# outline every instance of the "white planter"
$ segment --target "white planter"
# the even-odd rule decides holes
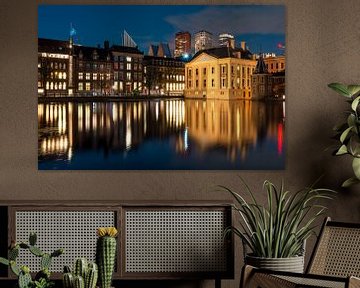
[[[245,263],[252,266],[259,268],[272,270],[277,271],[282,271],[302,273],[304,272],[304,256],[298,256],[286,258],[269,258],[255,257],[250,255],[246,255],[245,258]]]

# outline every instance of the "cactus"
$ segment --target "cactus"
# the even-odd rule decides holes
[[[82,284],[80,279],[81,277],[84,287],[82,288],[95,288],[97,283],[98,275],[98,269],[96,263],[92,263],[86,264],[88,263],[87,259],[83,258],[78,258],[74,264],[74,273],[71,273],[69,266],[64,266],[63,281],[63,288],[77,288],[75,285],[75,281],[77,281],[77,285],[81,287]]]
[[[75,276],[81,276],[84,280],[85,278],[88,265],[87,259],[85,258],[80,258],[75,261],[75,263],[74,272]]]
[[[74,286],[74,277],[72,273],[70,272],[66,272],[68,273],[64,273],[63,276],[62,281],[63,279],[63,287],[66,288],[73,288]]]
[[[86,271],[85,284],[85,288],[95,288],[96,286],[97,281],[98,277],[98,267],[96,263],[89,263],[87,273]]]
[[[0,257],[0,263],[9,266],[12,271],[18,278],[18,284],[19,288],[24,288],[35,287],[39,288],[44,287],[50,287],[54,283],[50,281],[50,273],[49,268],[53,257],[59,256],[63,253],[62,249],[55,250],[52,254],[45,253],[35,246],[37,237],[35,233],[31,233],[29,237],[29,244],[23,242],[17,243],[15,241],[11,241],[8,253],[8,259]],[[38,272],[35,277],[35,281],[32,280],[29,267],[25,266],[19,267],[16,262],[20,249],[28,250],[29,252],[38,257],[41,257],[41,271]]]
[[[19,274],[18,283],[19,288],[28,288],[32,282],[32,279],[30,274],[30,270],[27,266],[23,266]]]
[[[52,258],[50,254],[44,253],[42,257],[41,256],[41,261],[40,266],[41,264],[41,269],[45,269],[45,268],[49,269],[51,264]]]
[[[85,285],[84,280],[82,276],[78,276],[78,275],[74,277],[73,287],[76,288],[85,288]]]
[[[99,282],[101,288],[110,288],[111,286],[112,276],[114,269],[116,254],[116,238],[117,232],[116,228],[112,227],[108,227],[106,228],[98,228],[97,233],[99,237],[97,240],[96,254],[96,258],[99,271]]]

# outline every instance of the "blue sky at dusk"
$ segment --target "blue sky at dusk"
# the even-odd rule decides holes
[[[213,33],[215,40],[219,33],[229,33],[235,36],[237,45],[242,40],[246,41],[251,51],[258,53],[260,49],[264,52],[270,52],[283,53],[277,49],[277,43],[285,43],[285,6],[279,5],[195,5],[59,5],[38,5],[38,37],[65,40],[69,39],[70,22],[76,30],[75,43],[91,46],[103,45],[104,40],[109,40],[111,44],[121,44],[121,36],[124,29],[129,33],[142,51],[147,52],[150,43],[168,42],[173,50],[175,33],[179,31],[188,31],[192,34],[200,30],[206,30]]]

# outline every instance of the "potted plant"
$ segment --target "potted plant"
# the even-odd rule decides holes
[[[346,122],[336,126],[334,129],[337,133],[337,137],[340,141],[339,146],[334,153],[336,155],[344,155],[349,154],[352,158],[352,166],[354,174],[354,177],[352,177],[343,182],[342,186],[345,187],[360,183],[360,110],[359,106],[360,96],[360,85],[346,85],[339,83],[332,83],[328,85],[328,86],[339,94],[347,98],[347,102],[350,104],[351,108],[347,113],[347,118]]]
[[[234,197],[236,202],[233,206],[240,216],[239,227],[230,227],[225,230],[226,234],[232,232],[242,240],[244,247],[249,248],[244,250],[245,263],[253,266],[272,270],[296,272],[302,273],[304,268],[304,252],[305,242],[314,231],[316,226],[314,222],[324,213],[326,207],[317,203],[320,199],[331,199],[331,196],[334,191],[326,189],[305,188],[295,193],[290,193],[290,191],[285,191],[283,183],[279,189],[270,181],[266,180],[263,185],[267,195],[267,201],[266,206],[261,205],[256,199],[253,193],[248,186],[244,183],[247,193],[250,197],[252,201],[247,201],[238,193],[226,187],[220,186],[227,191]],[[246,252],[250,249],[250,253]]]

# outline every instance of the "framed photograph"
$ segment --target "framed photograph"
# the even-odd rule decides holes
[[[286,69],[285,44],[285,6],[281,5],[38,5],[38,170],[277,170],[285,168],[286,147],[285,142],[285,73]]]

